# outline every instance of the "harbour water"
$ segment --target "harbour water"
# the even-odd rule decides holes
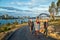
[[[19,23],[24,22],[28,22],[28,19],[7,19],[9,20],[4,19],[0,19],[0,25],[7,24],[8,23],[12,24],[16,21]]]

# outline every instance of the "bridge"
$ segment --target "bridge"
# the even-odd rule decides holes
[[[45,16],[50,17],[50,15],[46,13],[42,13],[38,16],[41,17],[43,15],[47,15]]]
[[[43,16],[44,17],[50,17],[51,20],[51,18],[49,14],[45,13],[41,13],[39,16],[38,14],[38,17],[42,17],[43,14],[44,15],[45,15],[47,16]],[[54,15],[55,19],[60,19],[60,16],[55,16]]]

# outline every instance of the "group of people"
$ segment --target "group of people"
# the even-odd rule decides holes
[[[40,20],[38,16],[35,21],[34,23],[31,18],[28,22],[28,24],[30,28],[30,32],[34,33],[33,32],[33,29],[35,34],[35,35],[39,35],[40,31]],[[48,29],[47,31],[48,24],[48,20],[47,20],[45,21],[44,22],[44,33],[47,37],[47,33]]]

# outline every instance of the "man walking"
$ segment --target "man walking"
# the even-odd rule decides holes
[[[44,34],[47,36],[48,29],[47,31],[48,24],[48,20],[47,19],[44,23],[44,27],[45,31],[44,29]]]
[[[34,23],[31,18],[28,22],[28,24],[30,28],[30,32],[32,32],[33,31]]]

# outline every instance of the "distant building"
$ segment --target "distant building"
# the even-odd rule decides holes
[[[4,17],[7,18],[9,17],[8,14],[5,14]]]
[[[0,19],[2,19],[2,16],[0,16]]]

